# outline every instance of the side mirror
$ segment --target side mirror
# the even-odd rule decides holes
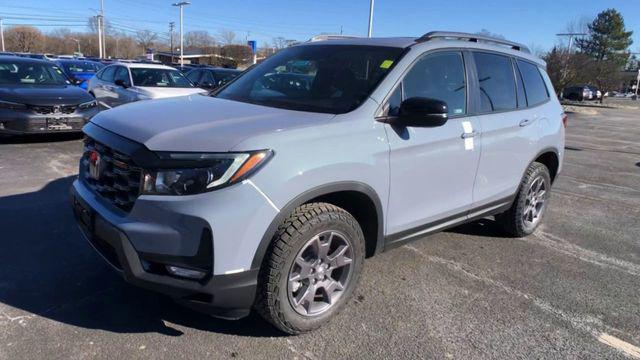
[[[114,81],[115,85],[125,88],[125,89],[129,87],[128,86],[122,79],[118,79]]]
[[[397,119],[392,122],[395,125],[414,127],[433,127],[443,125],[448,119],[448,107],[445,101],[428,98],[418,97],[414,97],[405,100],[401,103]]]

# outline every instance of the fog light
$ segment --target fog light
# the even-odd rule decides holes
[[[206,273],[202,271],[185,268],[170,265],[166,265],[166,268],[169,273],[176,276],[182,277],[199,280],[205,277]]]

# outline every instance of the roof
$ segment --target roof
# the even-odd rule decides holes
[[[121,62],[117,62],[113,64],[116,64],[130,68],[144,68],[161,69],[176,70],[175,68],[168,66],[159,64],[141,63],[131,63]]]
[[[406,48],[421,44],[437,44],[443,47],[460,47],[474,49],[484,49],[502,52],[508,54],[521,57],[546,67],[545,61],[531,54],[529,50],[525,45],[503,39],[490,37],[481,35],[455,32],[446,32],[436,31],[427,33],[420,37],[384,37],[372,38],[348,36],[332,35],[317,36],[304,43],[299,43],[294,46],[337,45],[383,46],[391,47]]]
[[[48,60],[42,59],[33,58],[16,56],[10,55],[0,55],[0,61],[8,61],[15,62],[41,64],[53,65],[55,66],[56,64]]]

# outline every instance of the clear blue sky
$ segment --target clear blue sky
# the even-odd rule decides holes
[[[485,29],[515,41],[548,49],[556,42],[556,33],[564,31],[568,22],[586,17],[592,19],[600,11],[610,7],[618,9],[624,16],[627,28],[635,31],[632,51],[640,51],[640,0],[612,0],[604,1],[582,0],[537,0],[529,1],[495,0],[474,1],[468,0],[447,1],[413,0],[376,0],[374,20],[374,36],[417,36],[431,30],[449,30],[475,32]],[[207,30],[215,35],[223,28],[236,31],[239,40],[244,40],[250,31],[249,38],[258,40],[260,47],[277,35],[292,39],[303,40],[322,32],[339,33],[341,26],[345,34],[366,35],[369,0],[191,0],[192,5],[185,8],[185,30]],[[86,30],[86,18],[95,14],[99,6],[100,0],[0,0],[0,17],[6,17],[5,23],[12,24],[22,23],[39,25],[44,31],[52,29],[58,24],[80,31]],[[169,21],[175,21],[177,27],[179,17],[177,8],[170,6],[173,1],[157,0],[104,0],[106,17],[117,29],[131,33],[138,29],[150,29],[166,36]]]

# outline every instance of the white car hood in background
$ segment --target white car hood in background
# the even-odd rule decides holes
[[[187,88],[165,87],[143,87],[137,86],[133,88],[141,94],[149,97],[153,99],[159,99],[171,97],[183,96],[201,93],[207,93],[207,91],[199,88]]]
[[[235,145],[252,136],[315,125],[333,118],[333,114],[312,113],[273,108],[198,95],[157,100],[152,100],[136,102],[117,107],[100,113],[91,120],[94,124],[127,138],[143,144],[150,150],[161,151],[225,152],[232,150]],[[266,143],[265,148],[270,146]]]

